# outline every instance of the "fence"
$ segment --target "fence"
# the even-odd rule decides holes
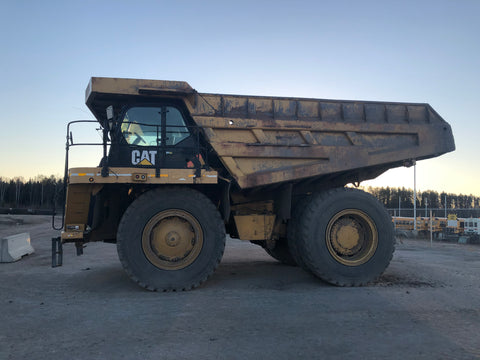
[[[416,208],[416,216],[414,216],[414,208],[389,208],[388,211],[391,216],[398,217],[430,217],[430,210],[432,210],[432,216],[446,218],[450,215],[456,215],[457,218],[480,218],[480,208],[420,208]]]

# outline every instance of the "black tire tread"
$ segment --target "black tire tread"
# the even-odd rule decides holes
[[[347,280],[335,276],[335,273],[322,271],[317,265],[318,259],[314,259],[312,245],[309,241],[305,241],[309,236],[308,232],[312,230],[304,224],[314,224],[316,220],[317,209],[321,208],[326,200],[347,193],[356,194],[355,196],[364,197],[365,201],[371,201],[384,210],[384,206],[373,196],[361,190],[349,188],[334,188],[321,193],[314,194],[304,209],[301,215],[302,219],[296,229],[299,235],[297,238],[298,244],[298,248],[304,263],[310,271],[323,280],[329,283],[342,287],[363,286],[373,281],[381,275],[392,259],[395,248],[394,245],[393,224],[391,234],[391,250],[388,254],[388,258],[385,267],[378,270],[376,274],[367,279],[353,279]],[[389,218],[388,212],[384,211],[386,216],[385,220]],[[390,241],[389,239],[381,239],[384,241]]]
[[[143,194],[134,201],[126,210],[119,224],[117,238],[117,250],[120,261],[125,271],[130,278],[132,280],[140,286],[151,291],[187,291],[195,288],[199,286],[203,283],[214,273],[220,262],[224,252],[225,242],[225,229],[223,225],[223,221],[219,213],[211,201],[203,194],[193,189],[181,187],[165,187],[155,189]],[[130,265],[129,261],[121,250],[123,240],[128,242],[128,239],[123,239],[121,235],[124,229],[129,226],[133,222],[140,221],[140,209],[145,201],[151,201],[152,197],[158,199],[163,193],[167,194],[172,192],[181,192],[189,198],[189,201],[196,201],[202,203],[203,211],[210,214],[208,215],[214,219],[217,234],[222,234],[223,240],[220,246],[216,249],[215,260],[205,272],[202,277],[193,282],[171,287],[156,287],[149,284],[136,276]]]
[[[267,254],[268,254],[273,258],[277,260],[283,264],[291,266],[297,266],[297,263],[293,257],[291,253],[286,239],[282,238],[277,241],[275,247],[272,249],[270,249],[265,246],[263,247]]]
[[[301,248],[303,243],[301,240],[301,234],[299,231],[299,223],[303,216],[304,210],[310,200],[310,196],[307,196],[298,201],[296,205],[294,206],[291,218],[289,221],[287,229],[287,237],[288,245],[291,255],[298,265],[300,267],[307,272],[311,272],[305,263],[302,255],[303,251]]]

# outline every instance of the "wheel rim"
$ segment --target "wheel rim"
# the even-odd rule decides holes
[[[357,266],[366,263],[374,254],[378,245],[378,232],[373,221],[367,214],[360,210],[356,209],[347,209],[338,213],[329,221],[326,232],[326,243],[329,252],[335,260],[342,264],[349,266]]]
[[[184,210],[174,209],[170,209],[161,212],[152,217],[143,230],[142,239],[142,247],[145,254],[149,261],[154,265],[159,268],[167,270],[176,270],[185,268],[194,262],[198,256],[203,246],[203,232],[201,226],[194,216]]]

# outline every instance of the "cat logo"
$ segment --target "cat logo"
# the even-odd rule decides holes
[[[145,150],[141,152],[140,150],[133,150],[131,154],[131,160],[133,165],[136,165],[151,166],[155,165],[155,159],[157,152],[156,150]]]

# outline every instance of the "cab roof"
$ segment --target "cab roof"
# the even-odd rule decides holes
[[[106,119],[106,108],[112,104],[115,112],[120,111],[119,107],[124,104],[142,99],[158,96],[173,98],[182,98],[189,97],[197,92],[186,82],[180,81],[154,80],[121,78],[91,77],[85,93],[85,103],[99,121]]]

